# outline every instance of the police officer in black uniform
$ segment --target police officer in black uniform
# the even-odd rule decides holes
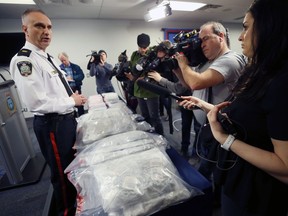
[[[57,215],[75,215],[76,195],[76,190],[72,184],[64,173],[65,168],[69,165],[74,158],[74,151],[72,148],[76,138],[76,128],[77,124],[74,114],[74,107],[82,105],[87,101],[87,98],[77,92],[73,93],[69,87],[68,83],[60,69],[50,56],[45,51],[49,45],[52,37],[52,25],[50,20],[43,11],[35,9],[27,9],[22,16],[22,29],[25,34],[26,42],[23,48],[12,58],[10,66],[11,75],[16,84],[23,102],[30,112],[34,113],[34,118],[33,127],[43,155],[51,170],[51,180],[54,190],[54,196],[57,207]]]

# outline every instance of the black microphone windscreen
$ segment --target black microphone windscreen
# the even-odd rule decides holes
[[[166,88],[164,87],[159,86],[159,85],[148,82],[144,80],[138,80],[137,82],[138,86],[139,86],[154,93],[164,97],[171,97],[177,100],[183,100],[182,98],[176,95]]]
[[[185,99],[179,96],[178,96],[174,93],[167,89],[167,88],[159,86],[159,85],[148,82],[142,79],[138,80],[137,81],[138,86],[150,91],[161,96],[166,97],[170,97],[175,99],[179,101],[181,101],[185,100]],[[195,105],[189,109],[201,109],[201,108]]]
[[[138,86],[139,86],[145,89],[162,96],[169,96],[171,92],[166,88],[162,87],[158,85],[156,85],[152,83],[148,82],[144,80],[138,80],[137,82]]]

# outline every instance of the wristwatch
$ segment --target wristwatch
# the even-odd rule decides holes
[[[222,148],[228,151],[229,151],[232,144],[235,140],[235,137],[233,135],[229,135],[225,141],[221,146]]]

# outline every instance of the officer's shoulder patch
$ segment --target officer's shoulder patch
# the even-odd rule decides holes
[[[32,74],[32,63],[28,61],[21,61],[17,63],[17,66],[19,70],[21,75],[26,77]]]
[[[23,49],[25,48],[21,49],[18,53],[17,56],[24,56],[29,57],[32,51],[28,49]]]

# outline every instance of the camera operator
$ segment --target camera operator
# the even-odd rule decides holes
[[[172,47],[172,43],[168,40],[165,40],[158,45],[156,49],[157,54],[157,58],[161,60],[160,61],[159,66],[155,70],[161,74],[161,76],[169,80],[170,81],[175,81],[175,76],[170,68],[165,65],[167,64],[164,63],[166,59],[169,59],[168,53],[170,48]],[[169,121],[170,128],[170,132],[172,135],[173,131],[172,120],[172,109],[171,111],[172,102],[171,97],[165,97],[160,95],[159,102],[159,106],[160,116],[164,116],[164,106],[165,108],[167,113],[167,117]]]
[[[200,27],[199,38],[202,40],[201,47],[204,54],[208,60],[205,64],[201,64],[193,70],[188,64],[188,59],[183,55],[177,52],[175,58],[177,59],[179,67],[175,72],[181,82],[192,90],[192,95],[208,102],[215,104],[225,100],[230,94],[243,69],[246,64],[244,56],[230,50],[229,45],[229,39],[228,32],[220,22],[208,22]],[[196,134],[195,138],[198,139],[198,133],[201,126],[204,125],[207,121],[206,113],[201,110],[193,110],[194,114],[194,128]],[[210,179],[214,168],[213,164],[204,160],[200,160],[200,166],[198,170],[200,173],[208,179]],[[198,128],[195,124],[196,120],[198,123]]]
[[[136,65],[141,57],[143,57],[149,53],[150,38],[149,35],[143,33],[137,36],[137,40],[138,50],[133,52],[130,59],[130,63],[131,73],[127,73],[127,76],[129,79],[134,81],[134,95],[137,99],[141,112],[142,116],[151,126],[155,128],[155,132],[161,135],[164,135],[163,126],[160,118],[159,111],[159,95],[151,92],[137,85],[137,80],[144,78],[143,72],[137,70]]]
[[[99,50],[98,54],[92,54],[90,61],[90,76],[95,76],[96,84],[96,90],[98,94],[106,93],[111,92],[115,92],[114,88],[112,84],[111,79],[113,71],[113,66],[110,64],[106,62],[107,57],[107,53],[103,50]]]
[[[172,47],[172,43],[168,40],[166,40],[162,42],[155,48],[156,54],[156,58],[160,60],[158,65],[154,70],[161,74],[161,76],[166,78],[167,79],[172,82],[174,82],[177,78],[175,75],[165,62],[165,60],[169,59],[168,53],[170,48]],[[170,134],[173,134],[173,127],[172,120],[173,122],[172,111],[172,101],[171,97],[167,96],[160,95],[159,100],[159,106],[160,116],[165,114],[164,113],[164,107],[165,107],[167,114],[167,120],[169,120]],[[148,76],[149,78],[149,74],[148,72]]]
[[[209,89],[211,86],[212,94],[210,95],[211,103],[216,104],[227,98],[240,75],[240,74],[246,63],[244,57],[230,50],[229,43],[228,33],[222,24],[217,22],[208,22],[201,26],[199,36],[202,42],[201,47],[204,54],[208,60],[205,64],[200,65],[193,70],[189,65],[187,58],[178,52],[175,57],[177,60],[180,68],[175,70],[177,76],[183,84],[193,90],[193,96],[200,98],[208,102]],[[202,126],[206,121],[206,114],[200,110],[194,110],[195,117]]]
[[[157,55],[161,60],[160,66],[158,71],[153,71],[148,73],[148,77],[156,81],[160,85],[181,96],[186,96],[191,95],[191,89],[184,86],[181,83],[175,76],[170,67],[167,67],[166,62],[167,55],[169,51],[168,50],[173,46],[169,40],[165,40],[158,45],[157,50]],[[182,125],[181,132],[182,137],[181,144],[181,153],[184,158],[189,159],[188,150],[190,143],[190,139],[192,122],[193,118],[193,113],[191,110],[187,110],[180,106],[181,118],[181,127]],[[171,110],[171,99],[169,96],[170,102],[170,112]],[[171,119],[172,117],[172,111],[171,113]]]

